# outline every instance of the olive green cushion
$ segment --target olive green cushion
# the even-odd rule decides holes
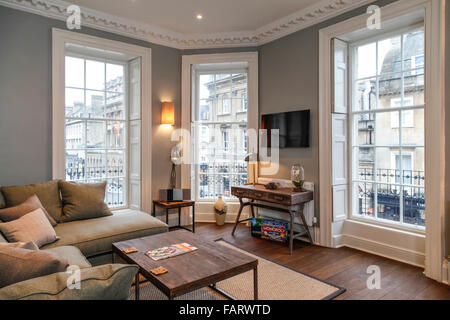
[[[52,181],[39,184],[34,184],[23,186],[0,187],[3,194],[7,207],[12,207],[20,205],[30,197],[36,194],[43,206],[49,214],[56,222],[60,222],[60,218],[62,214],[62,204],[57,180]]]
[[[46,276],[25,281],[0,289],[0,300],[127,300],[133,280],[138,271],[138,267],[133,265],[112,264],[97,267],[82,269],[80,271],[80,290],[76,289],[69,289],[67,283],[71,274],[65,272],[57,273]]]
[[[57,247],[45,250],[43,251],[45,252],[49,252],[53,254],[62,258],[65,258],[71,266],[77,266],[81,269],[86,268],[90,268],[91,266],[90,262],[84,256],[79,249],[73,246],[60,246],[62,247]]]
[[[167,232],[169,227],[161,221],[153,217],[149,214],[134,210],[122,210],[120,211],[115,211],[113,215],[100,218],[63,223],[59,224],[54,228],[56,233],[60,237],[59,241],[43,247],[41,249],[53,248],[59,246],[72,245],[78,247],[87,258],[97,255],[111,252],[112,248],[112,243],[148,236],[155,234]]]
[[[61,194],[63,206],[63,214],[61,218],[61,222],[66,222],[89,219],[107,216],[111,216],[112,214],[107,205],[104,201],[106,188],[106,182],[93,184],[83,184],[71,182],[60,181],[59,186]]]

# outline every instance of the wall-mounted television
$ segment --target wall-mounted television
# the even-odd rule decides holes
[[[271,135],[270,130],[275,129],[279,129],[279,148],[306,148],[310,147],[310,110],[302,110],[304,111],[289,112],[273,114],[267,114],[262,116],[261,129],[264,129],[268,130],[268,147],[271,147]]]

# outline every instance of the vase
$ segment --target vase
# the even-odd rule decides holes
[[[291,171],[291,180],[294,186],[294,191],[297,192],[301,192],[303,191],[304,181],[305,180],[304,175],[304,169],[302,166],[298,165],[293,165]]]
[[[227,205],[226,203],[220,195],[219,197],[215,204],[214,205],[215,213],[215,217],[216,223],[218,226],[222,226],[225,224],[227,211]]]

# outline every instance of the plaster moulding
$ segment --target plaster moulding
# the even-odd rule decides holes
[[[272,41],[321,22],[353,9],[370,3],[375,0],[321,0],[314,5],[271,23],[256,30],[237,32],[209,34],[184,34],[158,27],[133,21],[86,8],[81,7],[82,26],[98,29],[178,49],[193,49],[258,46]],[[66,9],[71,3],[60,0],[0,0],[1,5],[60,20],[66,20],[68,15]]]

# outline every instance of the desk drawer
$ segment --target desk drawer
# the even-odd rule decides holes
[[[268,201],[283,204],[290,205],[291,203],[291,197],[289,196],[273,194],[268,194]]]

